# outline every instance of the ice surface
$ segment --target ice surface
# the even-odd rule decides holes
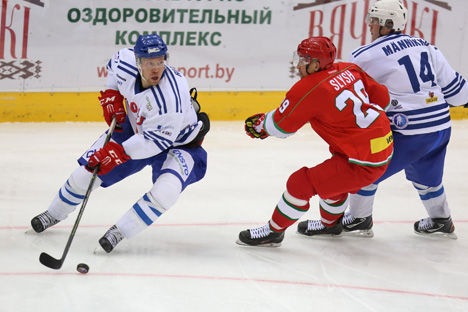
[[[130,240],[123,240],[110,255],[96,248],[98,239],[151,187],[150,171],[146,170],[108,189],[99,189],[91,195],[75,238],[63,267],[58,272],[39,264],[39,253],[45,252],[60,259],[77,213],[42,234],[26,233],[31,218],[45,210],[59,188],[77,165],[75,160],[106,128],[105,123],[0,123],[0,173],[0,311],[260,311],[468,311],[468,189],[468,121],[455,121],[446,161],[444,183],[459,240],[426,238],[413,234],[413,222],[427,216],[417,193],[401,173],[382,183],[376,198],[374,214],[374,238],[312,238],[296,235],[294,226],[288,230],[280,248],[245,247],[234,244],[240,230],[263,225],[268,221],[291,173],[303,166],[314,166],[329,157],[327,145],[306,126],[294,136],[284,140],[271,138],[262,141],[251,139],[244,134],[242,122],[214,122],[204,144],[209,156],[208,172],[204,180],[187,188],[177,203],[150,228]],[[318,199],[312,198],[310,211],[302,218],[319,218]],[[82,262],[91,266],[88,275],[79,274],[75,267]]]

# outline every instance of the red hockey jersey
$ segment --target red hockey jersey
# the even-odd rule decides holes
[[[283,138],[293,134],[305,124],[309,122],[312,127],[329,145],[332,153],[340,153],[347,156],[350,162],[362,165],[373,166],[378,166],[388,163],[393,153],[393,139],[389,121],[384,111],[390,100],[387,88],[379,84],[371,77],[355,64],[349,63],[335,63],[334,68],[314,73],[298,81],[287,94],[280,107],[266,114],[264,125],[265,130],[269,135]]]

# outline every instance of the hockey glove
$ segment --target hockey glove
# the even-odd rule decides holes
[[[100,91],[101,96],[97,98],[101,101],[100,102],[102,107],[105,120],[110,127],[114,114],[118,124],[123,124],[126,118],[126,114],[123,102],[123,97],[118,90],[108,89],[104,92]],[[122,126],[117,125],[115,129],[116,132],[122,131]]]
[[[268,135],[265,131],[264,128],[264,124],[265,114],[257,114],[247,118],[245,121],[245,130],[247,134],[248,135],[252,138],[257,138],[264,139],[268,137]]]
[[[108,142],[105,146],[93,154],[90,158],[86,166],[89,171],[93,171],[96,166],[101,165],[98,171],[98,175],[104,175],[111,171],[114,167],[121,164],[125,162],[130,158],[125,152],[124,148],[120,144],[113,142]]]

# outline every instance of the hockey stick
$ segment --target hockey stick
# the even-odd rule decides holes
[[[82,205],[80,209],[76,220],[61,258],[56,259],[43,251],[40,255],[39,260],[43,265],[53,269],[57,270],[61,268],[67,255],[81,219],[92,189],[99,170],[100,164],[94,168],[92,177],[86,193],[84,197]],[[116,120],[114,116],[111,124],[106,138],[104,144],[105,146],[109,141],[116,125]]]

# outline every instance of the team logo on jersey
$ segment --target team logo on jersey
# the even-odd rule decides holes
[[[429,98],[426,99],[426,103],[429,104],[435,102],[437,102],[438,98],[438,97],[433,96],[435,95],[434,92],[429,92]]]
[[[407,116],[401,113],[400,113],[393,115],[393,123],[397,129],[403,129],[407,127],[409,122],[409,120]]]
[[[395,109],[399,109],[402,108],[401,104],[400,106],[398,100],[394,99],[391,100],[391,104]]]
[[[146,98],[147,103],[146,107],[148,111],[151,111],[153,109],[153,105],[152,107],[151,102],[147,96]]]
[[[172,156],[176,159],[178,164],[180,168],[180,173],[181,173],[186,176],[187,176],[190,174],[188,166],[186,161],[181,151],[176,149],[173,149],[170,154]]]

